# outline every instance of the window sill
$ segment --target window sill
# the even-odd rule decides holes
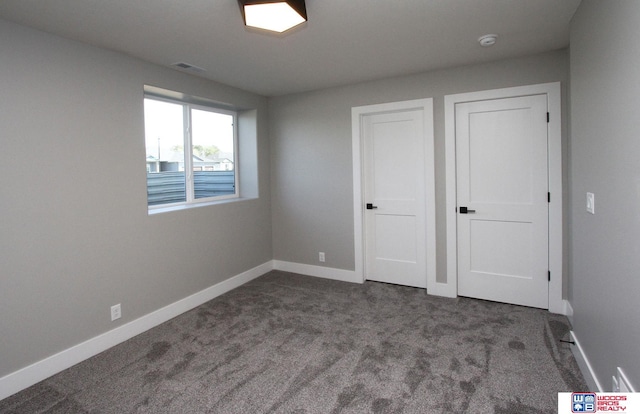
[[[219,200],[188,203],[178,204],[167,206],[160,207],[148,208],[148,214],[149,216],[158,214],[163,213],[186,210],[202,207],[210,206],[233,203],[258,199],[255,197],[236,197]]]

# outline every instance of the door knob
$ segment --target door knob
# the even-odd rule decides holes
[[[460,214],[476,213],[476,210],[472,210],[467,208],[468,207],[460,207],[459,210]]]
[[[366,209],[370,209],[369,210],[373,209],[377,209],[378,207],[373,205],[372,203],[367,203],[366,205]]]

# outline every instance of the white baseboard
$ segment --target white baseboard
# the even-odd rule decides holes
[[[274,260],[273,263],[273,269],[283,271],[323,278],[348,282],[355,283],[363,283],[364,281],[353,271],[310,265],[284,261]]]
[[[203,290],[109,331],[7,375],[0,379],[0,400],[10,396],[68,368],[169,320],[252,280],[272,270],[274,261],[270,261]]]
[[[567,316],[567,317],[573,327],[573,316],[574,312],[570,302],[567,300],[563,300],[563,315]]]
[[[435,282],[431,284],[429,282],[427,288],[427,294],[431,295],[450,298],[457,298],[457,286],[453,283],[445,283]]]
[[[583,391],[604,392],[605,391],[598,380],[590,363],[574,332],[570,330],[571,340],[576,343],[571,348],[572,352],[590,390],[585,390]],[[575,390],[579,392],[584,390]]]

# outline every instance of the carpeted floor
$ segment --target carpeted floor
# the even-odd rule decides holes
[[[427,296],[425,290],[371,282],[361,285],[314,278],[274,271],[11,397],[0,402],[1,413],[385,413],[556,413],[558,391],[587,391],[587,387],[568,346],[557,341],[568,336],[569,324],[565,317],[535,309],[463,298],[449,299]]]

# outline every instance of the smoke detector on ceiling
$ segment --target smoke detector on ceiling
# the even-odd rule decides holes
[[[488,34],[482,36],[478,38],[478,41],[482,47],[488,47],[493,46],[496,42],[498,36],[495,34]]]

